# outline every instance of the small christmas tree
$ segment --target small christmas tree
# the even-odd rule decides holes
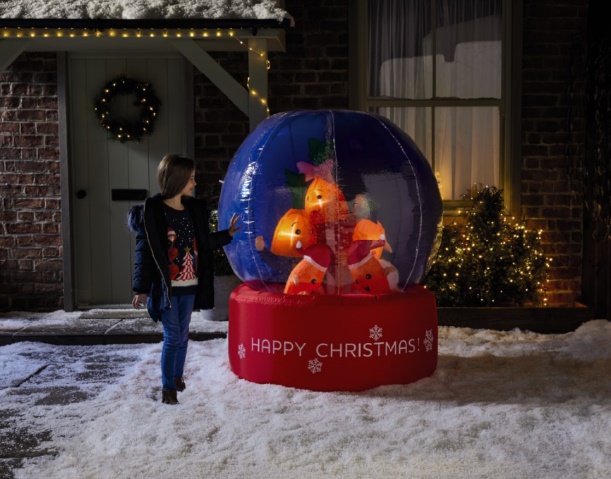
[[[429,271],[422,283],[435,294],[438,306],[488,306],[523,305],[529,302],[539,306],[544,302],[544,287],[547,277],[548,261],[543,254],[540,233],[527,230],[523,221],[514,224],[503,217],[504,203],[501,190],[494,187],[486,187],[471,198],[472,208],[459,216],[463,221],[457,221],[444,227],[438,252]]]
[[[185,254],[183,260],[183,267],[177,279],[175,280],[180,281],[190,281],[196,278],[194,267],[194,257],[191,253],[191,249],[187,246],[185,249]]]

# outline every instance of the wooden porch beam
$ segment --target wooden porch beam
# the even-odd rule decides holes
[[[26,48],[31,41],[30,39],[12,39],[8,40],[0,40],[0,72],[4,72],[13,62]]]
[[[181,53],[203,74],[207,77],[244,113],[250,117],[249,112],[249,99],[248,91],[240,84],[205,51],[195,41],[188,39],[172,41],[175,48]]]
[[[177,40],[173,42],[174,47],[202,73],[207,77],[244,113],[248,116],[251,131],[263,120],[268,117],[268,99],[267,40],[263,38],[250,38],[248,41],[249,89],[245,88],[238,82],[207,53],[199,42],[189,39]]]

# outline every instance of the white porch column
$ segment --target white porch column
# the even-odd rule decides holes
[[[253,37],[248,39],[249,85],[250,90],[249,101],[249,109],[250,129],[251,131],[262,121],[268,117],[268,60],[267,39]]]

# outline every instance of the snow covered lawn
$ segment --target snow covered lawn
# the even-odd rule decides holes
[[[84,347],[23,343],[0,347],[0,368],[3,372],[0,394],[0,411],[16,408],[25,414],[18,421],[32,431],[51,430],[51,446],[59,455],[31,459],[13,473],[18,478],[285,478],[551,478],[608,478],[611,465],[611,322],[591,320],[573,333],[548,336],[520,331],[502,332],[441,327],[439,334],[439,367],[432,377],[410,385],[386,386],[360,393],[322,393],[240,381],[228,367],[226,339],[191,343],[188,360],[187,391],[179,394],[180,406],[169,406],[159,403],[159,366],[160,344]],[[37,371],[51,356],[55,362],[54,374],[47,374],[46,387],[81,387],[84,399],[59,405],[37,400],[34,394],[18,394],[20,390],[45,381]],[[99,378],[82,374],[87,356],[103,353],[117,359],[117,374]]]

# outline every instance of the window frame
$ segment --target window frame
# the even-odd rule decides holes
[[[503,0],[503,11],[504,19],[501,99],[494,101],[486,99],[454,99],[440,98],[420,100],[410,99],[393,99],[368,97],[367,90],[368,61],[367,14],[367,2],[376,0],[356,0],[349,4],[349,108],[368,112],[371,107],[390,106],[409,106],[428,107],[461,106],[499,106],[501,127],[499,166],[500,175],[498,187],[504,191],[506,213],[514,216],[519,214],[520,206],[521,133],[521,104],[522,0]],[[456,215],[461,208],[468,206],[469,202],[462,200],[444,200],[444,215]]]

